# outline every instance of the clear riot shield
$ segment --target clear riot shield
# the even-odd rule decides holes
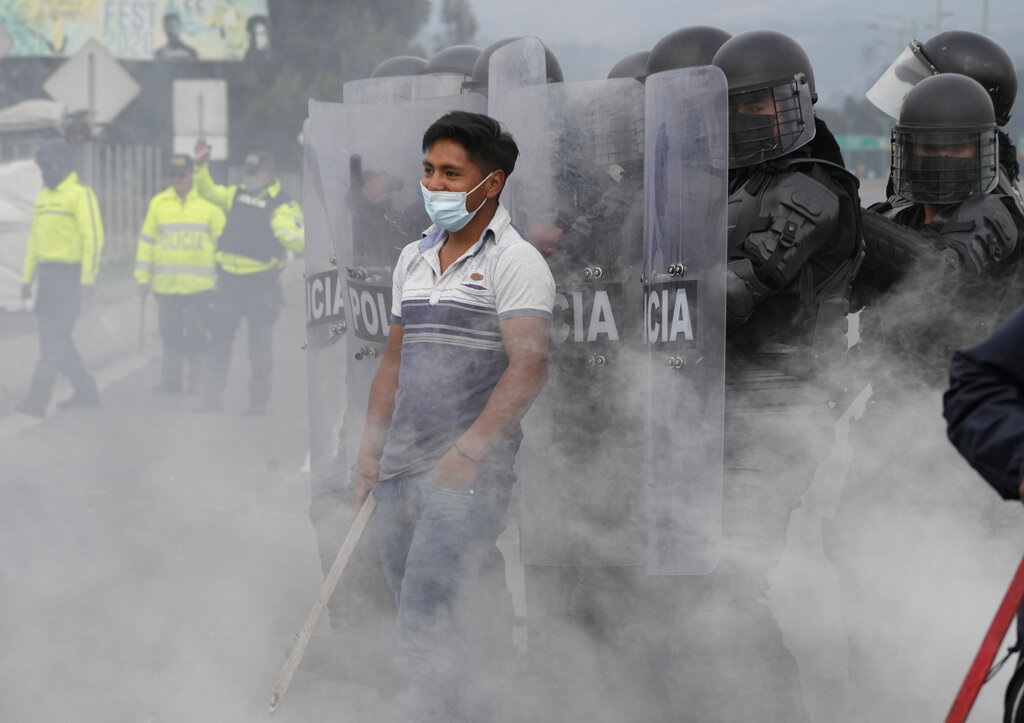
[[[504,109],[510,93],[519,88],[532,85],[545,84],[547,76],[544,44],[537,37],[525,37],[508,43],[498,48],[491,56],[488,67],[488,115],[504,123]]]
[[[304,130],[304,177],[302,202],[306,221],[306,251],[307,370],[310,447],[311,496],[309,512],[324,575],[330,570],[352,518],[350,470],[351,464],[347,442],[346,371],[348,352],[344,275],[339,273],[352,244],[339,231],[338,220],[340,164],[346,162],[336,151],[334,137],[336,119],[331,113],[331,105],[312,101]],[[345,573],[348,580],[328,602],[332,635],[312,640],[303,664],[328,677],[368,682],[384,679],[390,672],[391,645],[387,642],[394,623],[388,617],[388,601],[392,598],[376,563],[374,545],[360,545],[354,552]],[[333,638],[341,633],[346,637],[342,644]],[[354,654],[360,661],[357,667],[349,661]]]
[[[343,335],[346,328],[344,309],[344,288],[339,277],[335,243],[328,216],[329,203],[325,194],[317,149],[330,143],[319,124],[310,118],[304,125],[304,150],[302,206],[305,220],[305,265],[306,351],[309,405],[309,466],[314,479],[314,489],[331,486],[330,478],[345,478],[348,466],[345,447],[339,440],[344,415],[346,346]]]
[[[522,155],[510,180],[515,192],[510,210],[518,229],[546,255],[557,285],[548,383],[524,423],[526,438],[520,460],[520,557],[525,565],[644,565],[645,529],[643,451],[644,406],[637,401],[643,394],[647,356],[643,346],[640,274],[642,243],[643,86],[633,78],[589,82],[532,85],[507,92],[503,121],[517,140]]]
[[[643,338],[648,352],[647,417],[645,446],[648,526],[647,567],[651,574],[677,575],[710,573],[718,561],[721,533],[724,422],[725,274],[727,259],[727,186],[728,180],[727,83],[719,68],[708,66],[657,73],[646,79],[644,182]]]
[[[458,96],[461,92],[462,85],[467,77],[460,73],[433,73],[424,75],[392,76],[352,80],[343,84],[342,95],[343,103],[390,103],[399,101]]]
[[[487,114],[505,125],[508,114],[506,110],[510,94],[516,90],[528,86],[545,84],[547,79],[545,51],[542,42],[534,37],[526,37],[508,43],[500,47],[491,55],[488,66],[487,107]],[[514,173],[502,193],[501,201],[509,208],[513,208],[518,176]],[[516,224],[516,219],[513,214],[512,222]],[[519,137],[513,132],[518,144]]]

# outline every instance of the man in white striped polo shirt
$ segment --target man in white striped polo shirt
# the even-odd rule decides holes
[[[542,256],[511,227],[509,213],[497,200],[519,153],[513,138],[488,116],[458,111],[444,115],[425,132],[422,190],[427,211],[434,223],[420,240],[404,247],[394,272],[392,318],[387,347],[372,386],[356,471],[357,504],[373,491],[378,504],[374,522],[385,571],[398,603],[398,645],[409,667],[409,721],[486,721],[486,690],[477,667],[487,653],[467,646],[467,619],[474,611],[472,590],[501,530],[515,474],[514,465],[522,435],[519,423],[546,381],[549,333],[555,283]]]

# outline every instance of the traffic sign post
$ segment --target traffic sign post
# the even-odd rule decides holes
[[[226,160],[228,156],[228,120],[227,81],[222,79],[205,79],[201,80],[175,80],[173,84],[173,106],[174,152],[192,155],[197,138],[205,138],[211,147],[211,160]]]
[[[101,44],[94,39],[90,39],[46,80],[43,87],[50,96],[65,105],[69,113],[85,111],[91,128],[109,123],[139,94],[141,88],[134,79]]]
[[[87,183],[95,183],[95,154],[92,140],[96,127],[105,125],[117,117],[140,92],[140,86],[101,43],[91,38],[47,79],[43,85],[44,90],[54,99],[64,104],[69,114],[81,113],[85,115],[89,138],[80,156],[81,162],[80,172]]]

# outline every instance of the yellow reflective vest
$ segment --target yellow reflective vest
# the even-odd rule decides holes
[[[190,189],[183,202],[174,187],[169,187],[152,198],[138,241],[134,277],[141,284],[152,284],[153,292],[161,294],[193,294],[213,289],[216,278],[216,240],[224,229],[225,217],[220,208],[200,197],[195,188]]]
[[[23,284],[32,283],[38,263],[81,264],[80,282],[85,285],[93,285],[97,274],[104,238],[103,226],[95,194],[91,189],[80,182],[76,173],[72,172],[54,189],[44,188],[37,197],[34,214],[23,270]]]
[[[300,205],[293,200],[276,207],[270,222],[275,237],[283,247],[296,253],[302,253],[304,249],[304,220]],[[230,212],[239,186],[222,186],[214,182],[210,174],[208,164],[204,163],[194,168],[194,183],[199,195],[222,208],[226,212]],[[226,272],[236,274],[247,274],[265,271],[278,265],[280,259],[262,261],[233,253],[218,251],[217,260],[221,268]],[[281,192],[281,183],[277,179],[273,184],[261,191],[258,196],[274,198]]]

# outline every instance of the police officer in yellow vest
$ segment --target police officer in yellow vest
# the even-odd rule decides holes
[[[40,357],[35,368],[29,395],[15,407],[20,412],[39,417],[45,415],[57,374],[62,372],[70,379],[74,391],[73,396],[57,404],[59,408],[94,407],[100,403],[95,380],[86,369],[73,341],[72,332],[80,309],[83,290],[91,289],[96,279],[104,238],[102,222],[95,194],[90,188],[82,184],[73,169],[73,152],[64,140],[53,140],[43,144],[35,155],[45,186],[38,196],[24,264],[22,292],[23,301],[31,298],[33,281],[39,279],[34,310],[38,320]]]
[[[173,155],[168,163],[170,186],[152,198],[138,239],[135,276],[144,297],[151,286],[158,303],[160,333],[163,344],[161,381],[153,390],[159,393],[177,393],[182,391],[182,374],[184,363],[188,359],[188,392],[199,393],[202,374],[202,355],[206,345],[206,318],[216,278],[216,241],[224,229],[225,215],[218,206],[200,197],[193,185],[193,161],[189,155]]]
[[[270,155],[254,151],[247,156],[243,169],[243,183],[238,186],[220,186],[211,179],[207,163],[211,148],[200,138],[195,147],[195,184],[199,195],[226,210],[226,225],[218,246],[218,278],[210,318],[211,341],[207,354],[207,372],[199,412],[220,412],[222,408],[234,335],[242,319],[246,318],[251,372],[247,414],[261,414],[265,412],[270,393],[272,365],[272,330],[283,303],[279,277],[282,262],[289,250],[300,254],[304,249],[303,215],[299,205],[283,191]]]

